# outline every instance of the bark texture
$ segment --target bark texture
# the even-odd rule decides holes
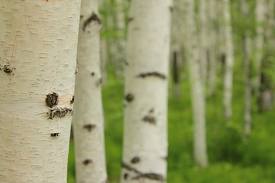
[[[202,82],[200,74],[200,59],[198,43],[197,31],[195,25],[194,4],[193,0],[185,0],[186,16],[186,33],[184,38],[186,41],[186,52],[189,68],[192,97],[193,114],[194,126],[194,157],[197,164],[201,167],[206,167],[208,164],[206,141],[205,113],[205,106],[204,91]]]
[[[76,86],[74,110],[73,122],[74,136],[76,160],[76,177],[78,183],[105,183],[107,180],[106,166],[105,159],[103,112],[101,90],[102,79],[100,65],[100,35],[101,21],[98,14],[98,0],[82,0],[81,7],[78,52],[77,59]]]
[[[131,3],[130,17],[132,20],[129,24],[128,47],[128,58],[125,76],[126,80],[125,97],[125,115],[123,157],[121,183],[137,183],[141,182],[145,183],[166,182],[167,146],[167,91],[169,56],[170,30],[170,15],[171,4],[170,0],[154,0],[150,1],[144,0],[136,0]]]
[[[0,138],[0,182],[7,183],[66,183],[67,175],[67,162],[71,120],[72,107],[70,103],[73,94],[75,65],[76,56],[80,1],[76,0],[51,1],[41,0],[42,1],[32,0],[24,1],[20,0],[0,0],[0,42],[1,46],[0,53],[0,76],[1,80],[0,95]]]

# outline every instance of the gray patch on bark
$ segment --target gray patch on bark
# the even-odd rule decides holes
[[[127,22],[127,24],[131,23],[134,19],[133,17],[128,17]]]
[[[103,81],[102,77],[101,79],[100,77],[96,82],[96,86],[98,87],[102,85]]]

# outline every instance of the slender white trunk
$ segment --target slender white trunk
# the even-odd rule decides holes
[[[230,1],[228,0],[223,0],[224,20],[225,47],[225,54],[226,58],[225,65],[224,86],[224,97],[223,101],[224,105],[224,113],[226,120],[230,120],[232,116],[232,102],[233,82],[233,74],[234,54],[233,45],[232,32],[230,6]]]
[[[100,34],[101,22],[98,15],[98,0],[82,0],[81,9],[79,35],[78,54],[77,64],[76,85],[73,123],[75,148],[76,160],[76,173],[77,183],[105,183],[107,179],[105,160],[104,135],[103,112],[101,92],[101,86],[102,80],[100,66]]]
[[[200,0],[199,3],[199,23],[200,27],[199,31],[200,45],[199,49],[200,51],[200,70],[201,80],[204,87],[206,80],[207,82],[208,68],[208,57],[209,45],[209,41],[208,36],[209,38],[208,20],[207,5],[209,2],[204,0]]]
[[[209,61],[208,81],[207,92],[208,96],[212,96],[215,92],[216,90],[217,70],[217,63],[218,43],[218,35],[217,37],[218,32],[216,26],[216,25],[218,18],[218,10],[217,2],[214,0],[209,0],[207,6],[207,11],[209,15]]]
[[[243,53],[244,69],[245,89],[245,94],[244,101],[245,105],[244,112],[244,134],[247,136],[251,134],[252,122],[251,110],[252,108],[252,95],[251,76],[251,69],[250,71],[251,66],[250,59],[251,61],[250,52],[250,48],[249,48],[251,44],[248,32],[248,27],[245,27],[244,33],[243,36]],[[249,17],[249,9],[247,0],[242,0],[241,3],[241,5],[243,17]]]
[[[205,113],[205,106],[204,91],[202,81],[200,75],[200,59],[198,43],[197,31],[195,25],[194,4],[193,0],[185,0],[186,4],[185,3],[186,13],[186,30],[185,39],[186,43],[185,47],[189,68],[190,78],[190,82],[192,89],[192,103],[193,109],[194,131],[194,157],[197,164],[202,167],[206,167],[208,164],[206,141]]]
[[[180,83],[181,68],[183,55],[182,42],[179,38],[183,33],[184,26],[184,22],[182,20],[183,11],[183,7],[181,5],[181,0],[175,0],[172,9],[172,15],[171,36],[171,43],[170,58],[172,75],[173,85],[173,92],[175,96],[175,97],[179,98],[181,94]]]
[[[128,45],[128,64],[126,67],[125,79],[126,77],[125,100],[126,104],[125,115],[123,157],[122,172],[121,183],[137,183],[141,182],[145,183],[162,182],[166,182],[167,146],[167,93],[170,34],[170,8],[171,4],[170,0],[139,0],[132,1],[130,17],[131,21],[129,26]]]
[[[78,25],[80,2],[79,0],[48,1],[27,0],[29,1],[15,0],[9,1],[1,0],[0,5],[0,41],[1,45],[0,54],[0,79],[1,77],[0,100],[0,182],[7,183],[66,183],[67,175],[67,160],[70,132],[72,107],[70,103],[73,94],[74,84],[74,78],[77,43]]]
[[[256,45],[255,58],[256,77],[255,80],[255,88],[257,97],[259,96],[260,84],[260,79],[262,63],[264,46],[264,32],[265,14],[266,9],[265,6],[265,1],[263,0],[257,0],[256,3],[256,40],[255,47]]]
[[[252,95],[251,76],[251,69],[250,71],[251,66],[249,54],[249,47],[250,41],[248,37],[246,35],[244,38],[244,66],[245,84],[245,109],[244,118],[245,124],[244,131],[245,135],[250,135],[252,126],[252,118],[251,114],[252,110]]]
[[[116,0],[116,20],[117,38],[115,43],[115,55],[114,53],[116,63],[120,72],[122,72],[124,69],[125,64],[126,60],[126,50],[125,52],[126,46],[126,38],[125,34],[126,30],[125,19],[125,4],[126,6],[125,0]]]

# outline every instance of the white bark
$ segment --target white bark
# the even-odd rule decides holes
[[[216,26],[215,26],[218,20],[218,11],[217,9],[219,8],[217,4],[216,0],[209,0],[207,6],[207,11],[209,15],[209,61],[208,81],[207,92],[208,96],[211,96],[215,93],[216,89],[217,71],[217,67],[218,61],[217,63],[218,44],[218,32]]]
[[[74,86],[74,78],[77,43],[78,25],[80,2],[79,0],[48,1],[44,0],[39,1],[35,0],[21,1],[23,0],[0,0],[0,41],[1,45],[0,54],[0,79],[1,77],[0,100],[0,182],[7,183],[66,183],[67,175],[67,161],[71,121],[72,106],[69,104],[72,98]]]
[[[234,53],[233,46],[232,30],[231,21],[230,1],[228,0],[223,0],[224,20],[225,48],[225,54],[226,58],[225,65],[224,86],[224,102],[223,100],[224,106],[224,113],[226,120],[230,120],[232,116],[232,105],[233,75]]]
[[[116,7],[117,5],[116,14],[116,21],[118,32],[118,39],[116,43],[116,52],[117,60],[123,69],[126,61],[126,55],[125,50],[126,46],[125,31],[126,33],[125,16],[125,0],[116,0]]]
[[[250,71],[251,66],[250,59],[251,61],[250,52],[250,48],[249,46],[251,45],[249,36],[248,31],[248,27],[245,27],[244,33],[243,36],[243,51],[244,69],[245,89],[245,94],[244,101],[245,105],[244,112],[244,134],[247,136],[251,134],[252,122],[251,109],[252,111],[252,95],[251,76],[251,69]],[[249,9],[247,0],[242,0],[241,2],[243,17],[249,17]]]
[[[256,73],[255,86],[257,97],[259,94],[260,84],[260,80],[262,61],[263,57],[264,41],[264,32],[265,14],[266,9],[265,5],[265,1],[263,0],[257,0],[256,3],[256,40],[255,47],[256,45],[255,58],[255,63]]]
[[[186,43],[185,47],[189,68],[190,77],[190,81],[192,89],[192,103],[193,109],[194,131],[194,157],[197,164],[202,167],[206,167],[208,163],[207,153],[206,140],[205,114],[205,103],[203,87],[202,81],[200,75],[200,59],[198,43],[197,31],[195,25],[194,4],[193,0],[185,0],[186,4],[185,3],[186,13],[186,30],[185,39]]]
[[[101,85],[102,81],[100,65],[100,34],[101,22],[98,15],[98,0],[82,0],[81,9],[79,35],[78,54],[77,64],[76,85],[73,122],[76,162],[76,177],[78,183],[105,183],[107,179],[105,160],[104,135],[103,112],[101,92]]]
[[[122,183],[137,183],[141,182],[146,183],[161,182],[165,182],[166,177],[167,141],[167,91],[169,54],[170,32],[170,8],[171,4],[170,0],[154,0],[150,1],[144,0],[136,0],[132,1],[130,18],[132,19],[129,26],[128,49],[128,64],[125,75],[126,81],[125,95],[126,105],[125,114],[124,137],[123,168],[121,180]]]
[[[199,24],[200,30],[199,28],[200,46],[199,48],[200,52],[200,72],[202,84],[205,85],[206,80],[207,82],[208,68],[208,60],[209,42],[210,40],[208,39],[209,35],[209,24],[208,26],[209,21],[208,20],[207,5],[209,2],[204,0],[200,0],[199,3]]]

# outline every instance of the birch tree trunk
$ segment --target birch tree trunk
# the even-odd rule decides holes
[[[232,32],[230,6],[230,1],[228,0],[223,0],[224,16],[224,21],[225,47],[225,51],[226,59],[225,66],[224,85],[224,97],[223,101],[224,105],[224,113],[226,120],[230,120],[232,116],[232,105],[233,75],[234,53],[233,46]]]
[[[217,63],[218,43],[218,32],[216,26],[218,18],[218,11],[217,9],[219,8],[217,4],[216,0],[209,0],[207,6],[207,11],[209,15],[209,38],[209,65],[208,78],[207,95],[210,96],[214,95],[214,94],[216,90],[217,70]]]
[[[1,45],[0,54],[0,79],[1,77],[0,100],[0,178],[2,183],[66,183],[67,175],[67,164],[72,108],[70,102],[72,98],[74,86],[74,78],[77,42],[78,27],[80,0],[47,1],[27,0],[29,1],[15,0],[10,1],[0,0],[0,41]]]
[[[256,73],[255,86],[256,94],[257,98],[259,96],[260,86],[261,69],[263,56],[264,44],[264,32],[265,14],[266,9],[265,6],[265,1],[263,0],[257,0],[256,3],[256,27],[256,40],[255,47],[256,45],[255,58],[255,63]]]
[[[107,180],[105,157],[104,136],[103,111],[101,95],[101,87],[102,79],[100,65],[100,35],[101,21],[98,15],[98,0],[82,0],[81,7],[78,52],[77,67],[75,100],[73,122],[74,136],[76,159],[76,173],[77,183],[105,183]]]
[[[167,146],[167,91],[169,56],[170,34],[170,9],[171,4],[170,0],[154,0],[150,1],[144,0],[136,0],[131,3],[130,17],[131,21],[129,25],[128,46],[128,62],[125,75],[126,80],[125,97],[126,106],[125,115],[123,157],[122,172],[121,183],[137,183],[141,182],[145,183],[166,182]]]
[[[209,3],[207,0],[207,2],[204,0],[200,0],[199,3],[199,24],[200,30],[199,28],[200,46],[199,48],[200,52],[200,71],[201,79],[203,86],[204,86],[207,80],[208,62],[209,41],[208,36],[209,31],[208,26],[208,22],[207,3]]]
[[[117,38],[115,43],[115,51],[114,55],[115,57],[115,61],[117,65],[118,72],[122,73],[122,72],[124,69],[125,64],[126,60],[126,50],[125,52],[126,46],[126,38],[125,34],[126,30],[125,19],[125,0],[116,0],[116,20]]]
[[[173,5],[172,17],[171,34],[171,45],[170,56],[171,68],[173,84],[173,92],[176,98],[180,98],[181,92],[181,74],[182,70],[181,66],[183,65],[183,59],[184,55],[183,46],[181,39],[179,39],[183,34],[184,27],[184,23],[182,20],[184,14],[184,9],[182,6],[181,0],[174,0]]]
[[[185,47],[189,68],[190,77],[190,81],[192,89],[192,101],[193,109],[194,131],[194,157],[197,164],[202,167],[206,167],[208,165],[207,150],[206,144],[205,109],[205,103],[203,87],[202,81],[200,75],[200,57],[199,52],[197,32],[195,24],[194,5],[193,0],[185,0],[186,16],[186,32],[185,37],[186,43]]]
[[[243,35],[243,53],[244,69],[245,89],[245,94],[244,101],[245,105],[244,114],[244,133],[247,137],[248,136],[251,134],[252,122],[251,109],[252,111],[252,95],[251,76],[251,72],[250,67],[251,69],[250,56],[250,51],[249,47],[251,44],[248,32],[248,27],[245,27],[245,29]],[[247,19],[248,16],[249,18],[249,9],[247,0],[242,0],[241,3],[242,13],[244,18]]]

